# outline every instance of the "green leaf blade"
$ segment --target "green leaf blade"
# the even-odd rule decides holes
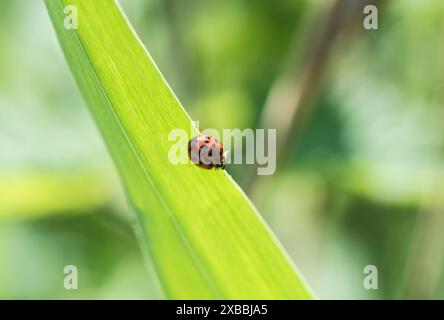
[[[133,31],[117,4],[111,0],[84,1],[80,0],[45,0],[50,15],[70,69],[98,125],[118,169],[136,218],[135,225],[154,263],[167,298],[198,299],[311,299],[311,294],[286,254],[244,194],[224,171],[203,170],[193,165],[172,165],[168,159],[168,151],[172,144],[167,138],[171,130],[181,128],[194,135],[198,132],[191,125],[190,119],[166,83],[158,69]],[[78,10],[78,30],[65,30],[63,23],[65,16],[62,9],[68,5],[75,5]]]

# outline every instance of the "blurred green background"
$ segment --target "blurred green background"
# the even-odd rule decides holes
[[[169,83],[188,112],[205,128],[278,128],[279,147],[277,172],[271,176],[256,176],[251,165],[232,165],[227,169],[248,194],[300,269],[318,297],[344,299],[444,298],[444,235],[440,229],[444,222],[444,121],[442,104],[444,100],[444,2],[409,0],[378,1],[379,30],[364,30],[363,5],[374,2],[353,0],[204,1],[200,0],[120,0],[122,7]],[[144,266],[121,187],[107,151],[70,75],[42,1],[24,0],[2,0],[0,17],[0,298],[57,298],[162,298],[155,274]],[[79,271],[79,290],[64,290],[64,265],[76,265]],[[378,269],[378,290],[366,290],[363,285],[365,265],[375,265]]]

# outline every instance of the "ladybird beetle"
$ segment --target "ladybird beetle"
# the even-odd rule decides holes
[[[191,161],[198,166],[202,168],[209,169],[225,169],[226,165],[226,153],[224,153],[223,145],[219,141],[213,137],[208,135],[203,134],[199,134],[191,139],[188,144],[188,155]]]

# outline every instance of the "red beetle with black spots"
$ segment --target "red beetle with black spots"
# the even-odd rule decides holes
[[[225,169],[226,165],[226,153],[224,153],[223,145],[219,141],[213,137],[208,135],[203,134],[199,134],[191,139],[188,144],[188,154],[191,161],[198,166],[202,168],[209,169]]]

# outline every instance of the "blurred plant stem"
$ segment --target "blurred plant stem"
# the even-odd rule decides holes
[[[191,4],[175,0],[164,0],[163,3],[165,10],[165,15],[168,25],[171,50],[173,57],[172,61],[178,71],[177,74],[181,76],[180,81],[180,85],[184,89],[180,91],[183,93],[181,98],[189,100],[195,98],[198,85],[198,80],[195,75],[198,69],[196,65],[193,57],[190,53],[192,50],[187,47],[186,40],[186,35],[184,31],[186,24],[187,26],[185,13],[187,12],[185,6],[191,6]]]
[[[430,299],[434,297],[442,275],[444,260],[444,235],[441,228],[444,224],[444,210],[442,201],[437,201],[437,197],[419,216],[417,226],[417,231],[416,238],[412,245],[406,269],[406,287],[404,297],[400,298],[413,299]]]
[[[122,199],[116,199],[117,190],[115,190],[117,184],[105,175],[93,170],[87,170],[79,172],[63,172],[59,173],[51,172],[20,172],[22,173],[10,172],[6,173],[0,172],[0,222],[12,218],[20,219],[31,218],[38,218],[62,213],[69,214],[88,214],[105,208],[115,201],[115,205],[124,200]]]
[[[285,70],[275,81],[271,87],[260,118],[259,127],[264,128],[277,129],[277,167],[285,165],[291,152],[293,153],[298,135],[312,112],[322,87],[327,72],[333,56],[334,45],[340,44],[344,48],[351,37],[347,37],[347,42],[339,37],[349,32],[363,30],[362,23],[364,18],[363,9],[367,4],[375,4],[378,0],[337,0],[328,7],[321,10],[311,24],[310,33],[303,40],[302,47],[304,48],[300,60],[298,49],[290,55],[292,61],[290,70]],[[257,177],[255,167],[246,176],[245,190],[249,193]]]
[[[405,289],[403,298],[410,299],[431,299],[436,297],[440,280],[442,279],[444,267],[444,234],[441,229],[444,224],[444,209],[442,181],[442,176],[437,176],[434,185],[430,186],[430,197],[424,201],[423,209],[418,218],[416,229],[416,236],[412,244],[406,267],[405,278]],[[437,99],[441,105],[444,100],[444,95],[441,94]],[[444,111],[438,112],[439,119],[444,119]],[[444,135],[444,122],[441,126],[442,137]],[[441,149],[444,150],[444,141],[441,141]]]

